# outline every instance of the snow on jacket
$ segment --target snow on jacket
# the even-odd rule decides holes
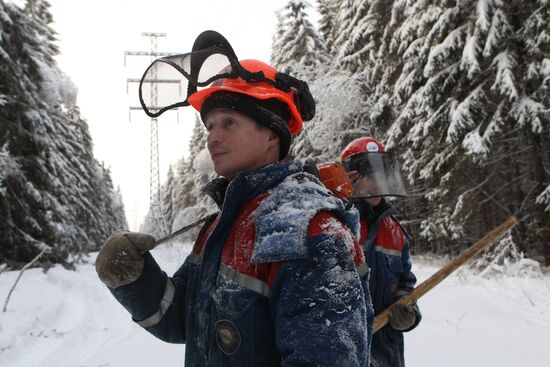
[[[272,165],[239,174],[231,182],[216,180],[209,187],[210,194],[220,205],[221,211],[204,225],[190,254],[171,279],[163,273],[150,254],[146,254],[145,268],[139,278],[131,284],[110,290],[117,299],[145,329],[162,340],[175,343],[186,343],[185,362],[188,366],[368,366],[369,348],[374,315],[368,290],[368,268],[354,235],[358,234],[358,212],[332,196],[313,176],[303,172],[299,161]]]
[[[398,211],[390,204],[384,200],[374,211],[365,201],[354,202],[361,215],[361,230],[360,241],[371,270],[369,286],[375,313],[378,314],[393,303],[399,298],[412,290],[416,282],[416,278],[411,269],[409,241],[409,236],[394,216]],[[395,367],[404,366],[404,350],[403,333],[394,329],[388,324],[373,335],[371,350],[371,365],[375,367]],[[416,304],[412,306],[416,315],[416,323],[405,332],[414,329],[421,320],[421,314]]]

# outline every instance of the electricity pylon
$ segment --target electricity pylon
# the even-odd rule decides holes
[[[159,228],[162,233],[159,235],[164,236],[169,235],[169,230],[166,221],[165,215],[162,206],[160,182],[159,161],[158,126],[158,122],[157,118],[151,118],[150,139],[150,195],[149,199],[150,206],[149,211],[150,217],[153,222],[155,228]],[[125,51],[125,64],[126,62],[126,56],[149,56],[152,62],[159,57],[172,55],[173,53],[157,52],[158,37],[166,37],[166,33],[161,33],[143,32],[142,36],[150,38],[150,51]],[[150,84],[150,99],[152,106],[157,106],[158,102],[158,93],[157,88],[159,83],[180,83],[176,80],[159,80],[155,67],[153,67],[149,78],[145,82]],[[139,83],[141,79],[129,78],[126,83]],[[142,107],[130,106],[130,110],[142,110]]]

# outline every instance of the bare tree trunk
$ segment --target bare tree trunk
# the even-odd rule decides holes
[[[512,184],[510,185],[509,192],[510,209],[512,213],[517,213],[524,202],[525,198],[522,188],[522,181],[518,181],[512,180]],[[519,250],[525,253],[528,251],[525,240],[527,231],[524,224],[522,223],[520,218],[519,225],[512,230],[512,237],[519,237],[514,243],[518,244]],[[522,174],[518,160],[519,156],[510,156],[507,161],[506,167],[507,171],[507,179],[513,178],[512,179],[520,177]]]
[[[530,131],[529,132],[531,139],[533,148],[532,161],[534,167],[535,189],[535,193],[538,195],[544,191],[548,183],[545,170],[541,146],[541,138]],[[541,240],[541,253],[544,258],[545,266],[550,265],[550,215],[546,213],[542,205],[537,205],[536,208],[537,223],[539,228],[536,228],[537,237]]]

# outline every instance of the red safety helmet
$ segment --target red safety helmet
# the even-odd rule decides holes
[[[244,94],[262,100],[274,98],[282,102],[289,108],[291,117],[288,123],[291,136],[294,136],[301,131],[303,124],[303,120],[295,102],[295,97],[292,89],[286,92],[264,81],[256,82],[248,82],[239,77],[237,78],[225,78],[216,80],[207,88],[196,92],[188,97],[189,104],[200,112],[203,104],[214,92],[221,91],[225,91]],[[252,73],[262,72],[265,78],[269,79],[275,82],[277,73],[276,69],[261,61],[252,59],[239,61],[241,67]]]
[[[384,148],[382,144],[375,139],[371,137],[362,137],[357,139],[356,139],[349,143],[340,154],[340,161],[343,161],[353,155],[360,153],[378,152],[380,153],[384,152]]]
[[[330,190],[345,196],[347,198],[353,193],[353,189],[351,181],[350,181],[344,168],[341,164],[335,163],[327,163],[318,165],[319,178],[325,186]]]

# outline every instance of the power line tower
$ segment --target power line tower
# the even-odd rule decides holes
[[[159,160],[158,129],[158,122],[157,118],[151,118],[150,139],[150,181],[149,214],[155,228],[159,228],[161,232],[160,235],[165,236],[169,234],[169,230],[166,222],[165,215],[162,205],[160,183]],[[172,55],[174,53],[161,52],[157,52],[158,38],[162,37],[166,37],[166,33],[143,32],[141,36],[150,38],[150,51],[125,51],[125,66],[127,56],[149,56],[151,63],[159,57]],[[153,66],[149,78],[142,82],[149,85],[150,100],[153,106],[158,106],[158,84],[163,83],[179,83],[179,80],[173,80],[159,79],[157,73],[156,66]],[[141,79],[137,78],[128,78],[126,83],[140,83]],[[135,110],[142,110],[141,106],[130,106],[130,111]]]

